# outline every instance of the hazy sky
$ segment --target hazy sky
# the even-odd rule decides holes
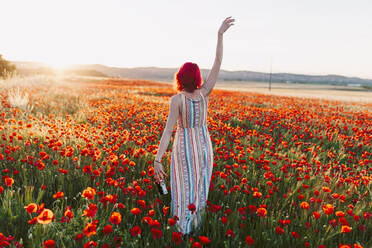
[[[195,62],[202,68],[210,68],[214,60],[218,28],[226,17],[231,16],[236,19],[235,24],[225,33],[223,61],[221,68],[227,70],[248,70],[269,72],[272,57],[272,72],[283,72],[313,74],[336,74],[372,78],[372,1],[368,0],[292,0],[224,0],[159,0],[153,1],[99,0],[23,0],[0,0],[0,52],[6,59],[13,60],[36,61],[59,65],[79,63],[96,63],[121,67],[155,66],[164,67],[179,67],[185,62]]]

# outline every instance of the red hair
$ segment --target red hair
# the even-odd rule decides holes
[[[179,71],[175,74],[175,78],[176,86],[177,91],[181,91],[184,90],[191,93],[196,89],[200,88],[201,87],[202,79],[200,70],[197,64],[195,63],[190,62],[186,62],[180,67]]]

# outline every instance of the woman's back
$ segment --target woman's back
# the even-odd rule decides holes
[[[177,123],[177,128],[195,128],[205,126],[207,125],[207,101],[200,91],[199,96],[195,98],[188,96],[181,92],[180,94],[182,103],[181,104],[180,114]]]

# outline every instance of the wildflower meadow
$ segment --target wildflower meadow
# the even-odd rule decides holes
[[[0,87],[0,247],[228,247],[337,247],[372,248],[371,186],[372,172],[372,104],[335,101],[214,89],[210,96],[207,119],[215,158],[209,196],[202,226],[198,232],[186,238],[174,228],[178,216],[171,216],[170,195],[160,195],[155,185],[153,163],[168,114],[170,97],[176,93],[171,84],[141,80],[70,78],[61,82],[55,78],[36,78],[31,83],[2,80]],[[163,166],[168,176],[173,135],[163,159]]]

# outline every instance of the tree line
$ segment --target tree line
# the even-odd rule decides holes
[[[3,58],[3,57],[0,53],[0,78],[4,78],[13,73],[16,72],[16,66]]]

